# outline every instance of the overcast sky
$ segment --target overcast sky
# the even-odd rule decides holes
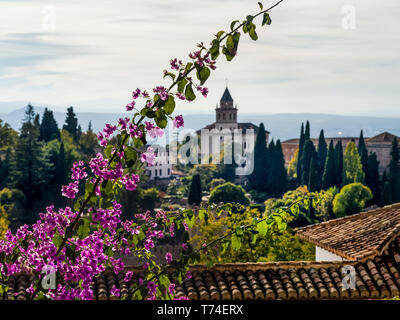
[[[131,90],[138,87],[148,89],[163,83],[161,75],[172,57],[187,58],[187,53],[195,49],[195,44],[200,41],[208,42],[216,31],[229,28],[229,22],[258,11],[257,1],[249,0],[41,0],[0,0],[0,105],[1,111],[8,111],[4,102],[30,102],[61,107],[73,105],[77,111],[118,112],[123,110],[131,95]],[[398,0],[286,0],[271,12],[272,26],[258,30],[259,41],[255,42],[244,37],[236,59],[229,64],[221,59],[208,84],[210,91],[208,99],[199,98],[195,103],[179,103],[178,112],[212,112],[224,89],[226,77],[233,97],[241,112],[273,113],[294,112],[330,113],[355,115],[400,116],[400,5]],[[353,24],[343,24],[351,14],[347,5],[355,7],[355,29],[347,29]],[[264,1],[265,5],[274,3]]]

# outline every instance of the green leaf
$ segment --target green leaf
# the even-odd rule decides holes
[[[246,18],[246,19],[249,24],[253,22],[254,16],[250,15],[249,14]]]
[[[137,159],[137,154],[136,150],[132,147],[131,146],[127,146],[124,151],[124,156],[125,162],[127,166],[127,167],[131,168],[135,163]]]
[[[170,72],[167,72],[165,73],[163,78],[167,77],[167,76],[171,78],[173,80],[175,80],[176,76],[176,75]]]
[[[150,118],[154,118],[155,116],[155,111],[150,108],[145,107],[141,109],[140,114],[143,116]]]
[[[216,34],[217,39],[219,40],[225,32],[225,31],[222,30],[220,31]]]
[[[114,146],[110,144],[109,146],[108,144],[104,151],[105,154],[108,159],[111,159],[112,155],[112,150],[114,147]]]
[[[62,242],[62,238],[58,233],[57,231],[55,235],[53,238],[53,242],[57,249],[59,248]]]
[[[268,231],[268,225],[266,221],[265,220],[258,223],[257,227],[257,231],[259,231],[259,234],[261,237],[265,237]]]
[[[206,82],[209,77],[211,72],[209,68],[205,66],[198,68],[197,75],[198,80],[199,78],[200,84],[201,85],[202,85]]]
[[[174,110],[176,105],[174,97],[170,95],[167,100],[164,106],[164,110],[167,115],[172,114]]]
[[[263,4],[260,2],[258,2],[261,12],[263,9]]]
[[[270,25],[272,21],[269,14],[267,13],[268,12],[264,13],[262,22],[262,26],[266,25]]]
[[[188,62],[185,68],[185,73],[188,73],[191,69],[193,67],[193,63],[192,62]]]
[[[186,86],[185,91],[185,96],[188,101],[192,101],[195,100],[196,97],[193,91],[192,84],[190,84]]]
[[[85,238],[89,235],[90,231],[90,224],[89,220],[85,218],[81,218],[77,224],[76,231],[77,236],[81,239],[83,239]]]
[[[258,38],[258,36],[255,30],[256,28],[257,27],[253,24],[252,24],[249,31],[249,36],[250,36],[252,40],[256,41]]]
[[[228,61],[231,61],[235,55],[236,55],[240,38],[240,34],[239,32],[235,32],[235,33],[227,38],[226,46],[223,47],[223,53],[226,57]]]
[[[186,85],[188,82],[184,77],[183,79],[177,82],[178,87],[178,91],[179,93],[183,93]]]
[[[112,195],[112,187],[113,185],[111,181],[109,180],[105,180],[102,182],[101,189],[101,196],[105,199],[107,199],[111,197]]]
[[[158,127],[162,128],[162,129],[166,127],[168,123],[166,115],[162,112],[160,112],[164,110],[159,110],[155,118],[156,123]]]
[[[233,235],[231,239],[231,245],[232,249],[236,251],[240,249],[242,244],[240,238],[239,238],[235,235]]]
[[[214,39],[211,44],[213,44],[212,45],[209,51],[210,51],[211,57],[214,60],[216,60],[218,57],[220,53],[220,45],[218,40]]]
[[[230,27],[233,32],[234,29],[236,24],[239,23],[239,20],[236,20],[232,22]]]
[[[166,289],[168,288],[170,284],[170,280],[169,280],[168,276],[164,275],[166,274],[161,274],[159,277],[159,281],[160,285],[164,287]]]

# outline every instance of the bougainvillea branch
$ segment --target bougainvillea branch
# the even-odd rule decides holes
[[[173,116],[176,104],[175,98],[191,102],[196,99],[196,91],[206,98],[209,90],[204,85],[216,67],[216,61],[221,52],[229,62],[236,56],[241,33],[248,34],[252,40],[257,40],[255,18],[262,16],[261,26],[267,26],[272,23],[268,12],[284,0],[280,0],[265,10],[260,2],[260,11],[242,21],[232,21],[229,31],[218,31],[208,48],[202,43],[197,45],[198,49],[189,54],[190,61],[186,63],[176,58],[170,59],[170,71],[164,70],[164,78],[169,77],[172,81],[169,87],[157,86],[152,89],[153,95],[142,89],[135,89],[132,93],[132,99],[126,106],[127,111],[133,112],[132,118],[120,118],[116,125],[108,124],[97,136],[103,152],[99,153],[86,164],[81,161],[74,164],[71,170],[71,183],[62,187],[62,195],[75,201],[73,208],[56,209],[52,206],[47,207],[45,213],[40,213],[38,221],[31,226],[24,225],[18,229],[15,236],[9,229],[0,241],[0,253],[1,293],[5,296],[7,280],[13,275],[22,272],[31,275],[33,279],[27,291],[31,299],[93,299],[92,283],[94,279],[107,269],[111,269],[117,274],[124,272],[125,266],[119,255],[132,255],[142,262],[144,277],[135,278],[131,271],[124,274],[124,280],[132,285],[128,297],[134,299],[173,299],[175,284],[188,275],[189,264],[198,261],[200,251],[183,242],[181,258],[174,259],[169,251],[165,256],[165,263],[157,264],[151,251],[159,239],[175,236],[176,230],[183,228],[186,232],[193,227],[195,215],[204,218],[215,212],[238,210],[231,206],[201,208],[195,212],[190,209],[180,209],[179,213],[159,211],[154,217],[150,212],[136,214],[134,220],[121,221],[122,206],[116,201],[119,190],[123,188],[129,191],[135,190],[140,180],[139,172],[145,164],[152,165],[155,157],[153,148],[147,146],[147,137],[155,138],[163,135],[169,119],[177,129],[185,124],[182,115]],[[231,246],[235,248],[241,240],[241,235],[249,230],[263,234],[268,225],[263,225],[272,217],[267,217],[219,238],[204,246],[203,250],[216,243],[224,241],[232,236]],[[56,287],[46,288],[42,282],[50,273],[56,277]],[[112,295],[119,297],[122,291],[116,286],[110,289]],[[277,218],[269,223],[285,223],[282,218]],[[172,279],[165,274],[169,269],[173,270]],[[116,145],[111,144],[116,139]]]

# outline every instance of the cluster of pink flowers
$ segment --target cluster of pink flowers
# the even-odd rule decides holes
[[[166,100],[168,99],[168,93],[167,89],[163,86],[158,86],[153,89],[153,92],[159,95],[161,100],[165,101]]]
[[[145,123],[146,127],[146,131],[149,136],[154,139],[157,138],[162,137],[164,134],[164,130],[162,129],[150,122],[146,121]]]
[[[179,128],[184,126],[184,120],[182,115],[179,115],[175,117],[173,123],[174,128]]]
[[[196,89],[201,92],[202,95],[206,98],[207,98],[208,92],[208,88],[199,86],[198,85]]]
[[[151,166],[155,165],[154,164],[156,156],[155,155],[154,150],[152,147],[148,147],[146,152],[143,152],[141,155],[141,160],[143,163],[147,163],[147,165]]]
[[[201,67],[206,66],[208,66],[210,69],[215,70],[216,68],[216,61],[210,59],[210,55],[208,51],[203,57],[200,50],[194,52],[189,54],[189,57],[194,60],[195,60],[195,63]]]

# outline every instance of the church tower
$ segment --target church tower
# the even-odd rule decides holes
[[[222,97],[220,101],[220,103],[219,108],[217,105],[216,112],[216,122],[218,128],[221,124],[222,126],[223,127],[232,127],[232,125],[237,128],[237,110],[238,112],[236,105],[234,108],[234,102],[228,88],[226,88]]]

